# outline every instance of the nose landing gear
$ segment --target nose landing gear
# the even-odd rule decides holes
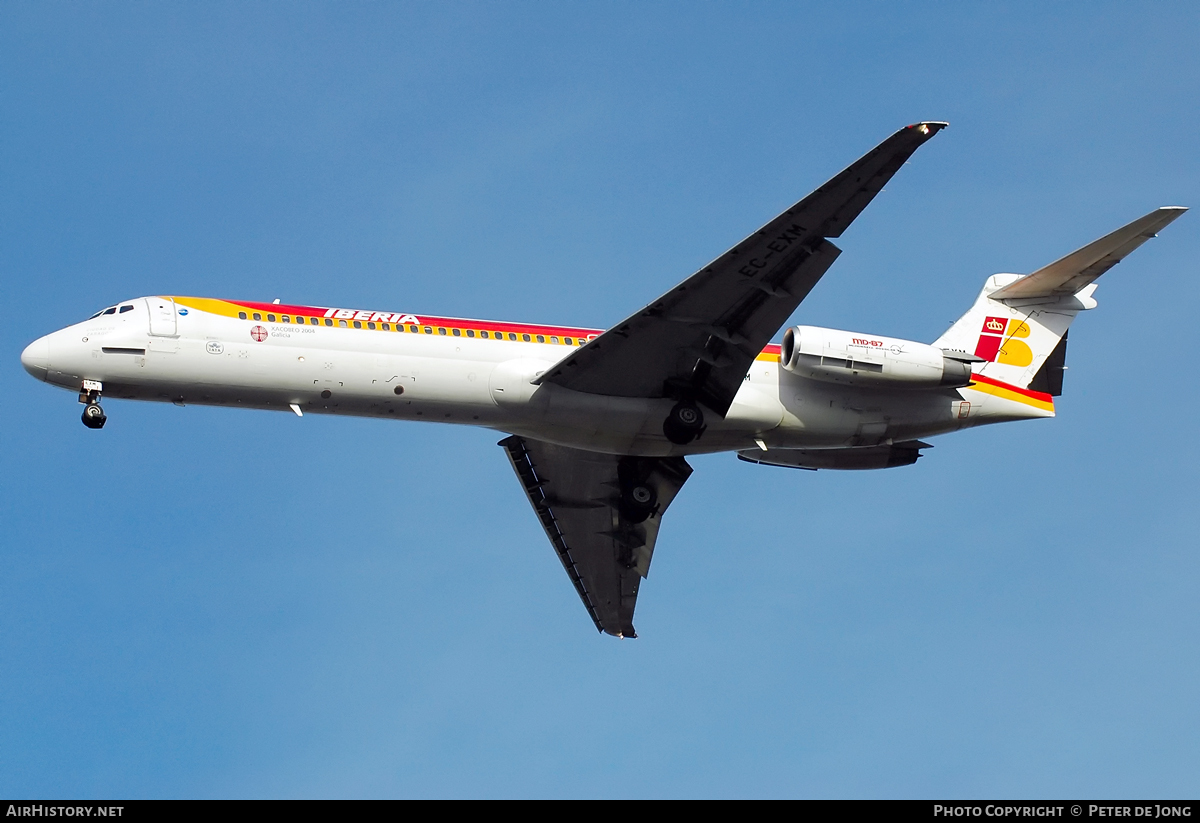
[[[102,389],[102,385],[99,381],[84,380],[79,396],[79,402],[86,405],[81,417],[83,424],[90,429],[98,429],[103,428],[107,418],[99,402]]]

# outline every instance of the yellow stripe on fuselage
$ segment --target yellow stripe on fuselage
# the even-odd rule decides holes
[[[992,396],[1016,402],[1049,412],[1054,412],[1053,399],[1048,400],[1032,397],[1027,394],[1014,389],[991,383],[977,381],[965,389],[971,391],[975,391]]]
[[[173,297],[174,302],[178,305],[215,315],[233,318],[237,318],[239,311],[246,310],[227,301],[218,299],[194,297]]]

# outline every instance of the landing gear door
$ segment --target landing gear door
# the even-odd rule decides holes
[[[177,335],[176,322],[176,309],[173,299],[168,297],[151,297],[146,299],[149,316],[149,333],[156,336],[173,337]]]

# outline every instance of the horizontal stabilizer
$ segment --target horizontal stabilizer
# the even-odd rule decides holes
[[[1091,283],[1188,209],[1184,207],[1162,207],[1091,243],[1051,264],[1000,289],[989,296],[994,300],[1022,299],[1073,295]]]

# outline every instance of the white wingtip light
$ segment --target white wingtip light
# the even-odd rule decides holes
[[[929,135],[941,130],[950,124],[945,121],[924,121],[910,125],[906,128],[915,129],[922,135]]]

